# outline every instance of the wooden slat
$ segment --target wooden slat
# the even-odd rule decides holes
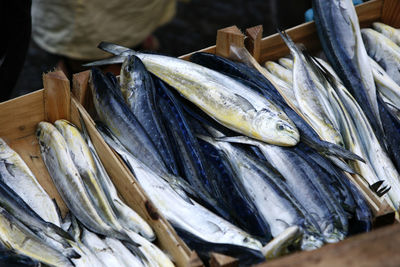
[[[303,43],[309,51],[314,52],[320,49],[320,45],[314,22],[305,23],[289,29],[286,31],[295,43]],[[261,39],[260,56],[259,62],[264,62],[268,60],[276,60],[290,53],[279,34],[275,34]],[[375,0],[357,6],[356,9],[359,19],[361,27],[366,27],[375,21],[380,20],[382,10],[383,2],[382,0]]]
[[[382,12],[382,22],[392,26],[392,27],[399,28],[400,26],[400,1],[398,0],[384,0]]]
[[[198,255],[195,251],[192,251],[190,257],[190,259],[186,266],[187,267],[203,267],[205,266],[203,262],[200,259]]]
[[[79,103],[85,105],[85,103],[89,97],[90,90],[86,91],[80,90],[81,84],[88,84],[89,78],[90,70],[89,70],[78,73],[74,74],[73,75],[73,86],[71,90],[74,96],[75,96]]]
[[[180,59],[189,60],[191,55],[198,52],[203,52],[215,54],[216,52],[216,46],[214,45],[215,46],[211,46],[194,52],[183,55],[179,57]]]
[[[70,109],[70,85],[69,81],[65,75],[63,71],[54,71],[43,75],[44,93],[44,105],[46,120],[53,123],[55,121],[59,119],[69,119]]]
[[[231,27],[224,28],[217,31],[216,48],[216,55],[222,56],[228,58],[230,58],[231,50],[231,45],[234,45],[238,47],[244,47],[244,40],[245,36],[243,34],[237,27],[238,26],[229,26]]]
[[[400,253],[397,251],[400,246],[400,223],[395,225],[384,227],[371,232],[358,235],[347,239],[338,243],[326,245],[318,250],[306,252],[297,253],[264,263],[257,265],[257,267],[282,267],[293,266],[300,267],[304,266],[311,267],[325,267],[350,266],[354,267],[381,266],[399,266],[400,262]]]
[[[254,58],[258,61],[260,60],[260,56],[261,40],[263,31],[263,27],[262,25],[258,25],[253,27],[246,29],[246,34],[248,38],[245,39],[245,43],[246,47]]]
[[[239,263],[237,259],[232,257],[217,253],[211,253],[210,266],[211,267],[235,267],[239,266]]]
[[[0,137],[6,140],[6,142],[28,136],[32,134],[36,128],[37,122],[45,119],[44,111],[43,98],[44,90],[39,90],[32,93],[7,101],[0,104]]]

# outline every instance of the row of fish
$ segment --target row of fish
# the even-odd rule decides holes
[[[70,212],[63,220],[57,205],[42,188],[31,171],[19,155],[8,146],[4,141],[0,139],[0,221],[1,225],[0,242],[13,252],[30,257],[32,262],[22,258],[14,258],[28,264],[37,264],[41,262],[51,266],[174,266],[169,257],[152,243],[155,238],[152,228],[134,211],[122,201],[102,164],[86,131],[82,135],[76,127],[66,120],[57,120],[54,125],[46,122],[39,122],[36,133],[43,160],[57,189]],[[11,253],[5,260],[13,260]]]
[[[187,61],[160,55],[140,53],[118,45],[103,42],[98,46],[115,57],[88,64],[94,66],[123,62],[119,79],[114,75],[92,68],[90,81],[94,104],[99,120],[96,124],[105,141],[120,154],[146,193],[187,244],[206,259],[210,250],[237,257],[243,264],[258,262],[265,256],[295,249],[315,249],[326,243],[336,242],[351,234],[371,230],[371,212],[360,190],[360,184],[374,193],[377,199],[386,201],[397,211],[399,207],[400,188],[398,169],[398,86],[396,76],[399,69],[396,46],[371,29],[360,30],[353,4],[349,0],[333,1],[314,0],[314,6],[320,39],[329,62],[311,56],[303,48],[296,45],[284,31],[280,33],[291,52],[291,58],[280,58],[279,63],[267,62],[266,69],[260,66],[245,49],[231,46],[231,52],[240,63],[206,53],[196,53]],[[395,40],[398,31],[376,22],[374,28]],[[275,252],[265,251],[274,246]],[[356,179],[350,179],[348,174],[353,174]],[[289,232],[297,235],[288,238]]]
[[[309,250],[317,248],[326,243],[336,242],[353,233],[370,230],[372,220],[370,211],[363,197],[354,184],[350,182],[341,169],[355,172],[342,158],[352,161],[362,161],[361,157],[345,148],[339,132],[332,126],[332,139],[322,140],[309,122],[293,110],[270,81],[258,71],[244,64],[234,62],[208,53],[197,53],[191,56],[191,62],[165,56],[139,53],[114,44],[101,43],[99,48],[117,55],[113,58],[90,64],[123,63],[119,79],[110,73],[104,74],[96,67],[91,70],[90,86],[92,91],[93,101],[99,120],[96,124],[105,141],[122,157],[148,196],[188,245],[206,259],[209,252],[214,251],[237,257],[244,264],[259,262],[267,252],[260,247],[275,238],[270,244],[274,244],[292,225],[300,229],[301,235],[282,245],[276,255],[288,248]]]

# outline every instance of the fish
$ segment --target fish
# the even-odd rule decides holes
[[[77,267],[105,267],[104,265],[88,247],[84,245],[81,239],[81,234],[82,232],[75,216],[69,212],[68,212],[64,218],[63,223],[64,230],[72,235],[77,245],[76,249],[81,257],[78,259],[72,259],[73,264]]]
[[[231,222],[238,226],[262,242],[267,242],[272,238],[268,224],[258,211],[250,197],[240,185],[240,181],[235,174],[228,158],[222,153],[206,142],[198,138],[197,139],[199,144],[207,161],[209,162],[210,170],[214,173],[214,177],[213,181],[216,185],[217,192],[214,194],[216,198],[222,200],[224,206],[229,213],[232,219]],[[196,119],[193,118],[189,120],[195,129],[195,134],[199,134],[208,135],[208,133]]]
[[[120,92],[118,94],[115,89],[100,70],[93,68],[91,71],[91,77],[90,81],[94,104],[97,112],[102,122],[106,124],[110,129],[119,139],[122,144],[127,148],[129,152],[138,157],[144,163],[151,167],[158,174],[169,181],[181,196],[185,196],[185,190],[190,191],[188,186],[184,189],[185,186],[181,180],[175,176],[169,175],[165,165],[161,157],[152,141],[135,116],[125,103]]]
[[[136,233],[123,228],[116,222],[112,223],[108,220],[104,220],[88,194],[79,173],[72,160],[66,142],[61,134],[52,124],[45,122],[40,122],[38,125],[37,134],[43,159],[56,186],[67,206],[82,223],[89,229],[93,229],[94,232],[107,236],[131,242],[142,250],[146,252],[150,258],[162,266],[174,266],[168,258],[161,250],[147,240]],[[65,190],[65,188],[74,188],[76,192]]]
[[[24,255],[51,266],[73,266],[70,260],[59,251],[44,243],[42,239],[40,238],[23,223],[13,216],[2,207],[0,207],[0,238],[2,242],[12,249],[23,255]]]
[[[94,233],[83,227],[82,228],[81,239],[84,245],[89,248],[94,255],[102,262],[104,266],[125,266],[123,262],[111,248],[107,246],[107,244],[102,240]]]
[[[289,247],[294,243],[298,242],[299,239],[301,239],[303,234],[301,230],[298,226],[291,226],[271,241],[265,246],[264,246],[262,250],[264,255],[267,260],[274,259],[279,257],[290,253],[288,247]]]
[[[375,83],[377,87],[379,94],[381,97],[383,96],[390,100],[391,103],[397,107],[400,107],[400,85],[397,84],[376,61],[371,58],[370,57],[370,62],[373,72]]]
[[[362,37],[369,56],[375,60],[387,73],[399,86],[400,84],[400,48],[393,42],[388,38],[378,32],[372,29],[366,28],[361,30]]]
[[[364,111],[347,89],[338,81],[332,76],[330,78],[331,83],[343,106],[342,111],[349,114],[343,117],[350,119],[347,124],[351,133],[349,137],[349,144],[360,151],[356,152],[364,155],[367,164],[358,163],[359,168],[362,170],[358,170],[367,181],[370,186],[378,182],[387,184],[386,188],[391,187],[388,193],[386,189],[385,192],[383,192],[388,194],[389,202],[394,210],[399,209],[399,193],[396,193],[400,188],[399,174],[396,169],[393,163],[390,159],[382,144],[378,139]]]
[[[137,180],[156,207],[175,229],[182,229],[194,236],[197,241],[204,244],[203,240],[213,244],[220,249],[221,253],[229,253],[230,249],[228,249],[233,247],[242,253],[248,253],[244,251],[250,250],[252,254],[260,255],[261,243],[242,230],[226,221],[203,207],[194,201],[189,203],[183,199],[171,187],[165,180],[160,178],[155,172],[142,163],[125,149],[115,136],[110,135],[110,132],[106,133],[99,128],[100,133],[108,145],[109,145],[121,156],[128,165]],[[204,246],[202,247],[209,251],[210,247]],[[259,262],[259,256],[255,259]],[[239,252],[235,251],[235,255]]]
[[[99,162],[95,160],[95,158],[90,149],[80,132],[76,127],[76,126],[65,120],[57,120],[54,124],[64,138],[68,146],[71,157],[81,176],[88,193],[100,214],[105,221],[110,222],[117,232],[124,231],[123,228],[125,221],[118,218],[115,211],[117,209],[110,200],[111,198],[110,193],[106,193],[106,190],[110,189],[109,187],[113,186],[110,180],[111,185],[105,188],[102,186],[101,179],[108,179],[100,176],[105,173],[99,170],[100,166],[98,166]],[[133,211],[128,211],[130,215],[135,215],[132,217],[133,221],[129,225],[134,224],[133,228],[135,232],[140,233],[150,240],[155,240],[155,234],[149,225],[139,216]],[[124,212],[121,215],[127,219]],[[108,181],[103,181],[103,184],[107,183]],[[110,190],[116,191],[114,187]],[[122,205],[118,205],[118,207],[122,207]],[[124,210],[118,209],[123,212],[127,207]]]
[[[0,138],[0,179],[6,184],[28,204],[30,208],[40,216],[44,220],[59,226],[61,225],[60,216],[56,204],[38,182],[33,173],[22,159],[14,150],[10,148],[4,140]]]
[[[126,239],[126,236],[116,231],[102,218],[87,191],[81,176],[71,157],[68,146],[64,138],[57,128],[50,123],[46,122],[40,122],[37,127],[36,134],[39,143],[42,158],[57,189],[68,208],[88,229],[100,234]]]
[[[297,155],[295,151],[271,145],[261,143],[244,136],[232,137],[220,138],[217,140],[228,142],[233,142],[249,144],[259,147],[264,156],[274,169],[278,171],[283,176],[285,184],[293,195],[307,211],[310,216],[312,216],[318,227],[322,233],[325,242],[333,243],[344,239],[347,233],[347,222],[344,216],[344,211],[338,207],[337,201],[333,196],[328,186],[321,177],[321,174],[315,166],[311,165],[309,159],[308,161]],[[284,165],[280,164],[285,161]]]
[[[391,40],[399,46],[400,46],[400,30],[396,28],[394,28],[390,26],[380,22],[373,22],[372,25],[373,29],[379,32]]]
[[[54,224],[45,221],[26,204],[13,190],[4,183],[0,181],[0,206],[4,208],[9,213],[23,224],[29,226],[30,230],[34,232],[41,240],[44,243],[49,246],[54,248],[62,253],[67,257],[76,257],[77,254],[73,248],[73,240],[70,235]]]
[[[166,130],[160,118],[160,112],[155,103],[155,92],[154,83],[152,78],[139,58],[133,55],[127,57],[121,67],[120,84],[121,92],[128,106],[139,121],[155,145],[161,156],[166,166],[171,173],[177,176],[179,172],[175,157],[170,143],[165,133]]]
[[[148,240],[151,241],[155,240],[156,237],[154,232],[150,225],[140,216],[132,209],[128,206],[121,200],[115,187],[103,165],[91,140],[89,135],[84,121],[82,118],[80,111],[79,112],[79,117],[83,135],[86,142],[92,155],[96,166],[95,170],[99,181],[105,193],[108,200],[111,204],[114,211],[117,216],[119,221],[126,227],[132,231],[140,234]]]
[[[98,213],[104,221],[111,225],[117,232],[122,231],[122,227],[119,223],[102,187],[99,182],[96,174],[97,172],[95,163],[89,148],[76,126],[65,120],[57,120],[53,124],[61,134],[66,142],[68,151],[73,162],[76,167],[91,201],[94,205]]]
[[[317,32],[325,54],[329,62],[343,82],[345,87],[349,90],[363,109],[376,135],[381,136],[383,135],[382,123],[380,118],[376,94],[376,89],[368,57],[361,35],[358,19],[353,4],[351,0],[328,1],[318,0],[313,0],[314,17],[316,24]]]
[[[116,89],[112,85],[101,72],[99,69],[93,68],[91,71],[90,82],[93,98],[93,100],[97,113],[102,121],[108,125],[111,130],[117,135],[120,140],[132,154],[136,155],[144,162],[159,172],[164,171],[166,167],[155,146],[137,119],[125,103],[120,93],[116,93]]]
[[[211,144],[222,151],[230,159],[233,168],[241,182],[241,186],[243,186],[248,193],[258,209],[270,226],[272,236],[276,237],[287,228],[294,225],[299,226],[305,232],[301,244],[302,249],[307,250],[317,248],[323,244],[319,227],[314,219],[310,217],[302,204],[300,204],[292,192],[283,181],[283,179],[267,168],[265,164],[254,158],[239,148],[237,148],[226,142],[229,137],[225,139],[220,137],[216,140],[206,136],[199,135],[198,137]],[[209,126],[205,126],[215,136],[220,136],[221,134]]]
[[[157,104],[162,114],[163,120],[171,140],[176,150],[177,157],[181,163],[180,167],[189,184],[195,189],[201,202],[211,209],[216,211],[219,215],[228,220],[231,219],[228,213],[219,199],[214,194],[217,190],[214,183],[215,179],[205,158],[196,139],[180,104],[173,94],[160,79],[155,79]]]
[[[279,33],[289,48],[294,59],[293,68],[293,90],[301,112],[304,116],[307,122],[310,124],[323,140],[342,146],[343,142],[342,138],[339,132],[335,127],[333,122],[329,117],[329,113],[326,112],[326,106],[324,106],[324,102],[321,101],[316,84],[312,78],[307,66],[305,59],[301,51],[284,31]]]
[[[195,104],[218,122],[240,133],[251,136],[262,141],[284,146],[292,146],[298,143],[299,137],[297,129],[283,111],[278,108],[274,103],[265,99],[259,94],[244,86],[232,79],[220,73],[187,61],[175,58],[159,55],[145,54],[132,51],[130,52],[140,58],[148,70],[178,91],[183,96]],[[113,50],[115,46],[104,42],[98,46],[107,51],[112,51],[119,56],[118,51]],[[88,65],[98,65],[102,62]]]
[[[274,75],[276,76],[288,84],[293,87],[293,76],[292,71],[288,70],[287,68],[283,67],[277,63],[272,61],[268,61],[264,63],[264,65],[267,69],[269,71]]]
[[[41,263],[31,258],[17,253],[13,250],[8,248],[1,244],[0,245],[0,265],[4,266],[17,267],[23,266],[24,267],[39,267]]]
[[[283,58],[279,58],[278,63],[279,61],[279,64],[289,70],[292,70],[293,68],[293,59],[286,57],[281,57]]]
[[[106,237],[104,240],[105,244],[115,253],[117,258],[122,262],[123,262],[124,266],[141,266],[145,267],[151,265],[147,262],[146,262],[139,257],[138,257],[130,252],[127,247],[125,247],[121,241],[112,238]],[[158,266],[159,265],[153,264],[154,266]]]
[[[313,128],[306,123],[303,118],[298,115],[293,109],[291,109],[277,90],[266,77],[256,70],[242,63],[237,63],[219,56],[209,53],[199,52],[192,55],[190,60],[194,62],[216,70],[221,71],[237,80],[246,81],[247,86],[252,86],[253,90],[258,90],[265,97],[270,99],[280,106],[296,125],[300,132],[301,140],[305,142],[317,150],[317,151],[353,160],[359,160],[363,161],[363,159],[338,145],[321,140]]]

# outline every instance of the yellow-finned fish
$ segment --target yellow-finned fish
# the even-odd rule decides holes
[[[40,238],[25,225],[10,214],[0,206],[0,240],[10,248],[19,253],[27,256],[51,266],[73,266],[69,259],[60,252],[46,244],[44,244]]]
[[[135,212],[125,205],[119,197],[115,188],[102,166],[100,166],[101,162],[93,155],[95,152],[94,147],[90,148],[79,131],[76,126],[65,120],[57,120],[54,124],[63,136],[67,144],[73,160],[86,186],[88,192],[92,200],[105,220],[110,222],[120,232],[123,226],[143,235],[146,239],[155,240],[155,234],[149,225]]]
[[[14,191],[45,221],[50,222],[58,226],[61,224],[60,217],[56,205],[39,183],[34,175],[26,164],[18,154],[8,146],[4,140],[0,138],[0,179]]]
[[[325,110],[319,98],[317,86],[314,81],[306,64],[305,59],[302,53],[286,33],[280,33],[289,48],[294,59],[293,66],[293,90],[301,112],[306,120],[314,129],[323,140],[337,144],[342,144],[342,137],[332,122]]]
[[[400,47],[396,45],[393,41],[386,37],[382,34],[372,29],[361,29],[362,36],[368,55],[376,61],[399,86],[400,84]]]
[[[99,46],[102,49],[118,55],[116,60],[122,62],[126,56],[134,54],[141,59],[147,70],[151,72],[165,82],[172,86],[184,97],[195,104],[210,116],[225,126],[233,130],[243,134],[268,143],[284,146],[295,146],[299,141],[300,136],[298,130],[294,124],[281,109],[258,93],[237,81],[227,76],[215,71],[187,61],[171,57],[152,54],[145,54],[133,51],[116,45],[102,42]],[[88,64],[92,66],[101,65],[108,61],[101,61]]]
[[[400,46],[400,30],[396,28],[394,28],[390,26],[380,22],[374,22],[372,25],[373,28],[377,31],[384,35],[395,43],[399,46]]]

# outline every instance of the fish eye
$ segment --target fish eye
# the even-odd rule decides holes
[[[277,126],[278,130],[282,131],[283,129],[284,131],[284,126],[280,124]]]

